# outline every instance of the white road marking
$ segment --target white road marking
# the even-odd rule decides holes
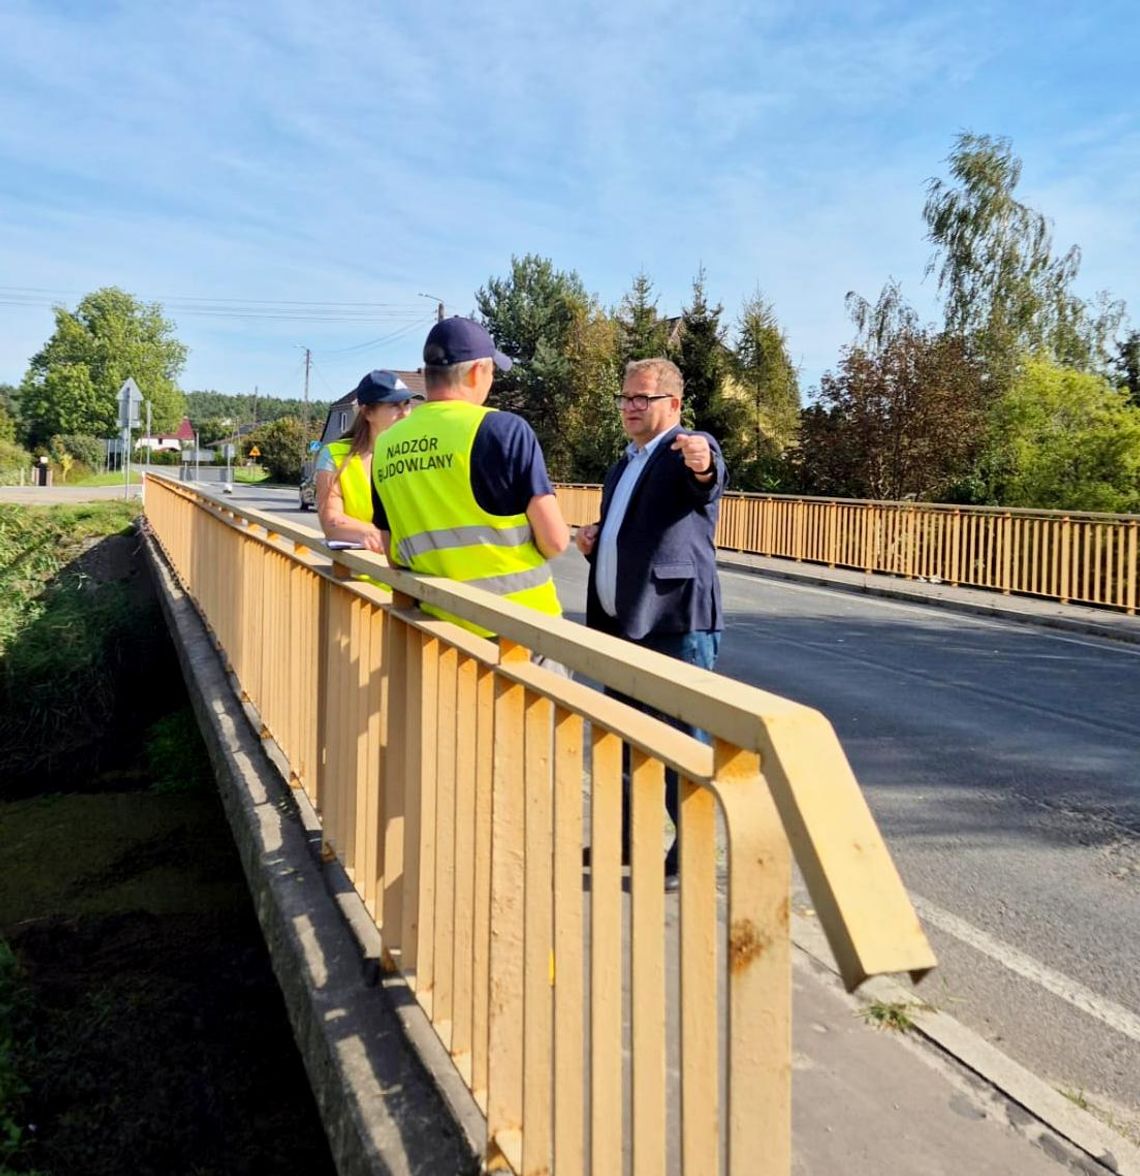
[[[918,895],[909,891],[913,905],[922,919],[979,951],[1013,972],[1037,984],[1081,1011],[1135,1041],[1140,1042],[1140,1016],[1089,989],[1077,981],[1054,970]]]

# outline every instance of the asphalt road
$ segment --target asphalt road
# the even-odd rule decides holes
[[[835,726],[937,951],[941,965],[918,995],[968,1025],[1047,1081],[1138,1136],[1140,1121],[1140,647],[844,592],[722,571],[727,624],[719,671],[823,710]],[[584,608],[585,563],[573,550],[555,564],[564,606],[578,620]],[[234,498],[265,509],[296,511],[296,491],[239,491]]]

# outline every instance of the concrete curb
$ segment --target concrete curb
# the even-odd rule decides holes
[[[894,582],[891,577],[868,575],[857,581],[840,576],[832,577],[821,569],[796,565],[786,569],[760,565],[750,562],[748,557],[718,551],[717,562],[719,567],[769,578],[808,584],[854,593],[868,594],[915,604],[1024,624],[1034,625],[1140,645],[1140,619],[1122,617],[1117,623],[1059,613],[1046,613],[1019,608],[1008,602],[1018,599],[995,593],[995,599],[961,599],[908,586],[906,581]],[[1056,608],[1068,607],[1057,603]]]
[[[922,995],[888,977],[877,977],[860,986],[859,997],[871,1001],[906,1004],[917,1035],[952,1058],[1025,1111],[1055,1135],[1066,1141],[1105,1170],[1124,1176],[1140,1176],[1140,1151],[1124,1138],[949,1015],[930,1007],[918,1007]],[[838,978],[838,971],[821,927],[811,919],[795,913],[792,917],[793,945]]]
[[[314,822],[298,812],[292,790],[283,782],[237,698],[195,608],[177,584],[158,547],[144,531],[144,545],[163,612],[174,635],[185,682],[215,771],[221,797],[338,1172],[345,1176],[400,1176],[476,1173],[480,1167],[468,1117],[463,1131],[417,1050],[431,1044],[408,1036],[424,1036],[406,999],[387,985],[369,988],[365,980],[377,978],[345,921],[347,879],[331,873],[327,879],[313,856]],[[438,1052],[444,1048],[427,1027]],[[359,911],[352,909],[351,922],[359,923]]]

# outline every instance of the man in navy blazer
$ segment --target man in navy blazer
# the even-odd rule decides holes
[[[720,497],[728,477],[718,443],[707,433],[685,433],[680,426],[683,380],[677,365],[665,359],[643,359],[627,365],[619,407],[630,446],[604,479],[600,521],[580,529],[575,542],[591,564],[587,592],[587,625],[709,670],[715,666],[724,624],[714,539]],[[678,818],[677,776],[670,770],[666,775],[666,805],[675,825]],[[678,853],[676,843],[665,860],[666,889],[676,889]],[[699,737],[700,733],[678,722],[678,726]]]

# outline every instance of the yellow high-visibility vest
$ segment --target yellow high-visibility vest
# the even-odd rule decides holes
[[[328,443],[327,448],[336,466],[345,512],[352,518],[371,523],[373,516],[370,469],[360,454],[350,455],[352,444],[351,438]],[[373,577],[359,575],[352,578],[370,583],[378,587],[390,590],[390,586]]]
[[[476,586],[549,615],[559,616],[562,612],[548,562],[536,547],[527,514],[495,515],[482,509],[475,498],[470,481],[471,453],[477,431],[490,409],[461,401],[428,402],[385,432],[377,441],[373,461],[373,480],[387,514],[391,537],[390,562],[424,574],[440,576]],[[478,626],[425,606],[425,610],[483,635],[491,635]]]
[[[352,440],[346,439],[329,443],[327,449],[335,464],[346,514],[357,520],[372,522],[372,505],[370,471],[359,453],[351,456]]]

